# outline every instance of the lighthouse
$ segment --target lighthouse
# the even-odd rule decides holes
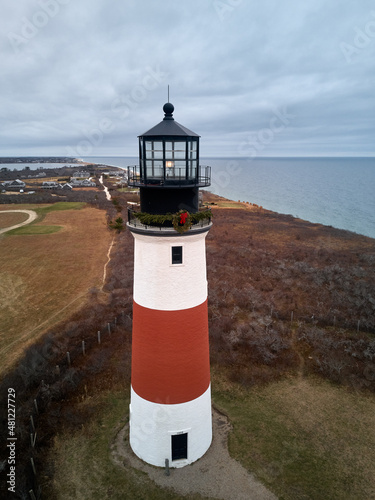
[[[199,188],[210,186],[210,167],[199,166],[199,136],[173,119],[174,106],[168,102],[163,107],[164,117],[162,121],[139,137],[139,166],[128,167],[128,184],[140,189],[140,212],[129,211],[127,225],[134,238],[134,277],[130,422],[130,445],[135,454],[147,463],[162,467],[168,459],[170,467],[182,467],[199,459],[209,449],[212,439],[211,396],[210,380],[205,239],[212,224],[209,211],[199,211]]]

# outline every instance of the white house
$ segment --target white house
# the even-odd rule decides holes
[[[89,172],[85,171],[77,171],[75,172],[74,173],[74,178],[89,178],[90,176]]]
[[[94,182],[90,179],[83,179],[71,178],[70,183],[69,183],[73,188],[76,187],[96,187],[96,183]]]

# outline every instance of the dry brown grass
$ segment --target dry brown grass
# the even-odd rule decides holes
[[[61,226],[60,231],[50,234],[16,235],[2,236],[0,248],[0,279],[1,283],[0,296],[0,354],[3,362],[0,373],[4,373],[21,355],[25,348],[36,341],[46,329],[51,327],[75,312],[88,300],[88,290],[93,287],[100,287],[102,283],[104,266],[107,260],[107,253],[112,237],[106,228],[105,212],[92,208],[84,208],[80,210],[53,211],[47,214],[42,222],[36,223],[40,226]]]
[[[214,400],[227,411],[235,430],[230,437],[230,450],[241,463],[251,470],[282,499],[362,499],[373,498],[375,487],[373,468],[375,457],[375,442],[374,419],[375,402],[372,395],[351,391],[314,377],[302,379],[287,379],[248,391],[228,383],[222,375],[214,371]]]
[[[61,177],[52,176],[54,177],[49,176],[49,177],[36,178],[24,179],[24,182],[28,185],[32,185],[36,186],[37,185],[42,185],[43,182],[58,182],[60,178]],[[68,179],[68,177],[65,178]]]
[[[28,215],[24,213],[2,213],[0,210],[0,229],[1,229],[15,225],[21,223],[28,219]]]

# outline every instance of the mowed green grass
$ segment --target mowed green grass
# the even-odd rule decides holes
[[[52,225],[45,225],[47,224],[40,225],[49,213],[71,210],[81,210],[87,205],[82,202],[58,202],[56,203],[43,206],[27,205],[23,205],[17,206],[13,205],[5,206],[5,210],[20,210],[25,209],[32,210],[37,213],[38,217],[34,221],[27,225],[7,232],[2,236],[27,235],[31,235],[52,234],[62,229],[62,226]],[[14,213],[3,213],[4,220],[7,215],[8,221],[8,227],[28,219],[28,214],[20,213],[12,212]],[[2,227],[7,227],[4,223]],[[0,216],[2,215],[0,209]]]
[[[58,202],[44,207],[40,210],[45,214],[51,212],[58,211],[75,210],[79,210],[85,207],[86,204],[82,202]]]
[[[0,374],[7,370],[22,355],[23,349],[32,343],[46,330],[75,312],[85,304],[89,288],[102,286],[103,272],[108,250],[112,237],[107,228],[105,212],[94,208],[86,207],[81,203],[58,203],[47,206],[30,206],[18,205],[19,210],[25,208],[35,210],[39,215],[38,219],[33,223],[0,236],[0,355],[2,360]]]
[[[32,224],[23,227],[12,230],[6,233],[8,236],[11,235],[29,235],[52,234],[59,231],[63,227],[61,226],[44,226]]]

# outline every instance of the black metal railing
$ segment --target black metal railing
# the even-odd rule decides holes
[[[186,187],[190,186],[201,187],[206,187],[211,185],[211,166],[198,166],[195,170],[192,175],[188,173],[186,168],[170,168],[156,167],[148,172],[139,166],[135,165],[136,166],[128,166],[128,185],[138,187],[146,186],[155,187]]]

